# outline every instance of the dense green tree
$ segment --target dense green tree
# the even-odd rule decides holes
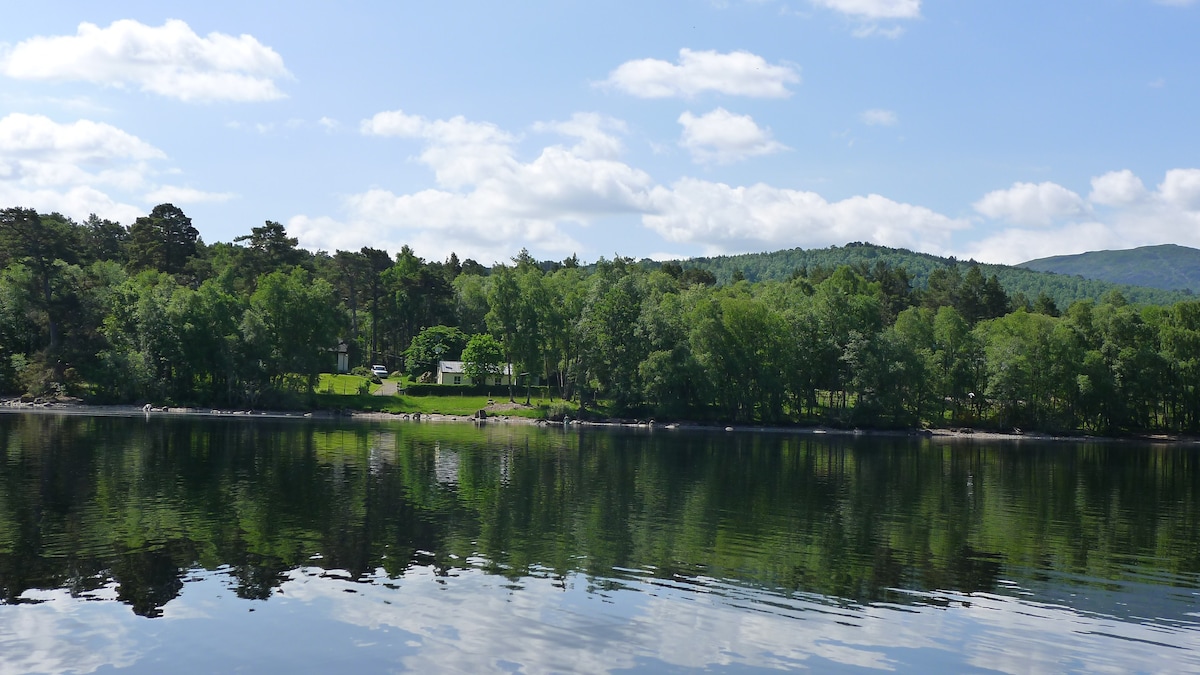
[[[385,294],[384,311],[380,318],[385,344],[385,354],[399,356],[422,327],[444,323],[453,316],[454,295],[452,287],[442,271],[435,269],[418,256],[407,246],[403,246],[390,267],[381,273],[380,278]],[[385,356],[382,361],[389,363],[396,358]]]
[[[402,355],[417,375],[462,347],[465,335],[491,331],[501,352],[496,363],[512,363],[518,378],[544,376],[568,397],[604,407],[607,414],[875,425],[954,424],[1111,432],[1200,431],[1200,304],[1191,299],[1168,306],[1138,305],[1122,291],[1067,306],[1050,287],[1028,286],[1008,297],[993,266],[947,260],[913,272],[894,265],[885,250],[861,243],[826,253],[850,256],[845,265],[803,255],[772,272],[741,258],[715,275],[699,261],[663,265],[620,258],[581,268],[577,259],[539,262],[527,251],[491,272],[470,261],[425,262],[406,246],[394,257],[380,250],[308,254],[277,223],[268,222],[234,244],[203,245],[187,217],[171,205],[161,205],[130,229],[93,217],[81,226],[60,215],[13,208],[0,212],[0,390],[46,395],[69,393],[97,399],[284,404],[334,360],[327,350],[341,338],[351,341],[356,362],[398,363]],[[788,280],[731,282],[739,268],[749,277]]]
[[[255,279],[262,274],[272,271],[285,269],[301,263],[305,253],[298,248],[298,238],[288,237],[285,229],[280,223],[267,220],[263,226],[252,228],[250,234],[236,237],[233,242],[244,243],[246,250],[246,264],[250,277]]]
[[[711,286],[716,284],[716,276],[711,272],[702,268],[692,267],[683,270],[679,277],[680,283],[685,286],[697,285]]]
[[[128,238],[128,260],[132,270],[154,269],[173,274],[182,273],[190,259],[197,254],[198,231],[183,211],[168,203],[155,206],[147,217],[138,218],[130,228]]]
[[[384,294],[383,291],[382,274],[391,267],[393,263],[390,255],[385,251],[364,246],[359,253],[365,261],[367,270],[368,294],[370,298],[370,316],[371,320],[370,347],[368,358],[372,363],[379,361],[381,354],[379,347],[380,326],[382,317],[380,304]]]
[[[691,342],[696,359],[712,379],[716,395],[715,406],[722,417],[744,421],[758,419],[771,422],[782,421],[786,395],[785,388],[787,325],[783,318],[760,302],[750,298],[728,297],[701,303],[693,315]],[[727,385],[736,381],[736,387]]]
[[[90,258],[95,260],[112,261],[124,264],[127,258],[126,247],[128,236],[128,230],[119,223],[105,219],[101,219],[92,213],[84,224],[86,228],[84,236],[87,252]]]
[[[489,378],[493,378],[505,372],[503,345],[488,333],[482,333],[473,336],[469,339],[462,353],[464,372],[471,379],[473,383],[482,384]]]
[[[1000,421],[1003,425],[1035,427],[1047,420],[1055,387],[1051,369],[1052,349],[1051,338],[1055,322],[1052,317],[1029,313],[1022,309],[1009,315],[980,323],[975,330],[983,342],[987,360],[988,377],[987,396],[1001,407]]]
[[[248,309],[243,319],[242,332],[253,354],[262,362],[262,376],[269,380],[275,389],[281,389],[287,376],[294,374],[301,375],[309,393],[313,390],[320,372],[329,360],[329,349],[335,345],[338,331],[337,316],[331,301],[334,296],[333,288],[323,280],[313,280],[308,272],[298,267],[289,272],[273,271],[259,279],[256,291],[250,296]]]
[[[514,364],[514,356],[518,347],[518,335],[521,328],[522,300],[516,269],[503,265],[498,265],[493,269],[492,282],[489,290],[488,301],[490,309],[486,317],[487,323],[493,334],[498,335],[504,350],[504,359],[506,364]],[[509,401],[514,401],[513,386],[513,378],[509,377]]]
[[[439,325],[426,328],[413,337],[411,344],[404,352],[406,373],[415,378],[425,373],[436,374],[438,360],[459,360],[467,341],[467,336],[457,328]]]
[[[574,394],[573,388],[580,365],[581,351],[578,320],[582,313],[587,293],[586,281],[582,271],[578,266],[566,265],[561,269],[545,278],[550,305],[544,309],[547,314],[544,336],[547,341],[547,358],[550,364],[551,377],[556,377],[563,398],[572,399]]]
[[[638,367],[648,354],[647,346],[637,333],[644,292],[640,271],[627,260],[619,258],[611,262],[599,262],[578,324],[581,353],[580,384],[610,398],[616,410],[625,413],[636,410],[640,404],[642,388],[638,379]]]
[[[58,300],[62,292],[60,285],[64,268],[78,260],[79,239],[76,226],[69,220],[55,214],[43,219],[34,209],[10,208],[0,211],[0,263],[6,266],[14,263],[23,265],[29,270],[27,291],[28,295],[27,306],[41,316],[45,328],[46,340],[45,346],[54,360],[60,341],[60,326],[62,309]]]
[[[330,261],[329,279],[349,315],[349,342],[356,347],[355,362],[361,353],[366,351],[359,341],[362,336],[360,323],[359,310],[364,303],[370,304],[370,298],[367,292],[371,285],[370,277],[372,273],[367,257],[360,252],[337,250]]]
[[[517,278],[520,295],[517,312],[517,330],[514,336],[514,363],[524,377],[526,385],[526,404],[530,404],[530,386],[535,376],[540,375],[548,378],[550,354],[553,344],[552,334],[560,320],[555,304],[551,298],[541,268],[531,265],[518,265]]]

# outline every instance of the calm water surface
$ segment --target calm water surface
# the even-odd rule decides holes
[[[982,444],[775,434],[581,431],[530,427],[121,417],[4,413],[0,415],[0,673],[153,672],[761,672],[777,670],[943,672],[1200,672],[1200,450],[1193,446]]]

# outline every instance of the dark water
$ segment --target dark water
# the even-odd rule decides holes
[[[0,414],[0,675],[37,672],[651,672],[780,670],[942,672],[1200,672],[1200,450],[1192,446],[975,444],[797,435],[552,430],[497,425],[333,424],[243,419],[170,419]]]

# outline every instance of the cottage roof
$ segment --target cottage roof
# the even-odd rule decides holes
[[[452,375],[461,374],[465,374],[464,366],[464,362],[460,361],[438,361],[438,369],[439,373]],[[512,365],[508,364],[503,370],[502,374],[507,376],[512,374]]]

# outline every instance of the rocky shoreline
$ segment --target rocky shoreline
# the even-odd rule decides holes
[[[142,415],[153,415],[279,419],[339,420],[479,423],[493,423],[544,426],[557,426],[735,433],[780,433],[800,435],[859,436],[909,438],[922,438],[938,441],[1038,442],[1113,443],[1200,444],[1200,438],[1162,434],[1121,437],[1052,434],[1017,430],[1007,433],[967,428],[945,428],[898,430],[757,425],[726,425],[714,423],[611,420],[568,420],[560,422],[510,415],[488,413],[485,417],[434,413],[394,413],[345,410],[289,411],[158,406],[112,405],[93,405],[74,399],[31,402],[13,398],[0,399],[0,412],[16,412],[127,417]]]

